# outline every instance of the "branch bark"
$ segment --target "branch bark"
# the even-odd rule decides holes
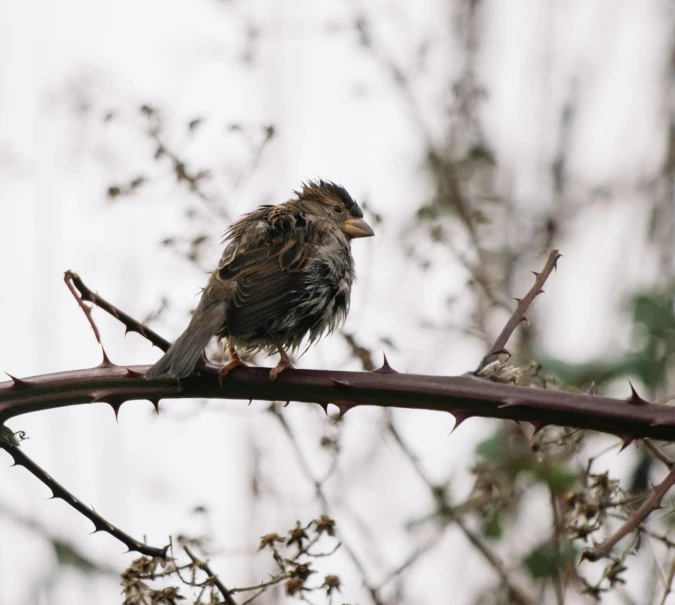
[[[536,297],[544,292],[543,286],[550,274],[556,267],[558,259],[562,256],[556,248],[550,252],[544,267],[541,272],[531,271],[535,276],[535,282],[524,298],[520,299],[516,298],[517,306],[510,318],[504,327],[488,353],[481,362],[476,372],[480,372],[487,365],[497,360],[500,354],[506,352],[505,347],[510,337],[518,325],[522,322],[527,320],[526,313],[532,303]]]
[[[149,366],[124,367],[105,362],[99,367],[0,382],[0,425],[13,417],[27,413],[73,405],[106,401],[116,412],[125,401],[147,399],[157,406],[160,399],[201,398],[305,402],[319,404],[325,409],[328,403],[337,402],[342,413],[359,405],[444,411],[454,415],[458,423],[470,417],[488,417],[532,422],[536,427],[552,424],[616,434],[627,444],[634,439],[646,437],[675,442],[675,407],[650,403],[642,399],[634,390],[628,399],[622,400],[582,393],[547,390],[501,384],[469,376],[451,377],[397,373],[387,364],[375,372],[352,372],[325,370],[292,370],[285,372],[275,381],[269,381],[269,370],[265,368],[239,367],[228,374],[221,387],[218,380],[219,367],[209,363],[201,373],[180,381],[168,378],[148,380],[142,376]]]
[[[585,550],[581,555],[581,560],[596,561],[609,555],[613,547],[622,539],[637,529],[646,518],[653,512],[661,507],[661,502],[675,482],[675,467],[673,467],[663,481],[658,485],[653,488],[652,492],[645,502],[633,513],[630,516],[624,525],[614,534],[602,543],[591,550]]]

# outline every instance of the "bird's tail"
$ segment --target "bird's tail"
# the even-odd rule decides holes
[[[225,315],[225,303],[220,303],[205,305],[200,303],[188,326],[178,339],[174,342],[167,352],[146,372],[145,377],[149,379],[167,375],[176,378],[185,378],[193,372],[201,354],[208,344],[211,338],[218,333],[222,326]]]

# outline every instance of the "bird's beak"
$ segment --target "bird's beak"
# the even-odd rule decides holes
[[[342,231],[354,238],[358,238],[374,236],[374,232],[368,223],[362,218],[355,218],[344,221]]]

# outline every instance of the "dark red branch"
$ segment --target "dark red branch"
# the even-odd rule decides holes
[[[93,510],[83,503],[34,462],[17,446],[0,441],[0,448],[5,449],[13,459],[15,464],[22,466],[52,490],[52,498],[60,498],[91,521],[94,525],[96,532],[103,531],[120,540],[131,551],[135,551],[148,556],[166,558],[167,548],[161,549],[144,544],[135,539],[110,523]]]
[[[70,290],[77,297],[71,286],[74,286],[80,294],[78,301],[90,322],[99,342],[101,342],[94,324],[90,316],[91,310],[80,301],[87,301],[99,307],[121,322],[125,327],[127,332],[136,332],[148,340],[154,345],[163,351],[167,351],[171,343],[145,325],[122,311],[89,289],[82,281],[78,274],[70,270],[65,272],[64,279]]]
[[[208,581],[214,585],[220,591],[226,605],[238,605],[232,596],[230,591],[214,573],[206,562],[201,560],[194,555],[188,546],[183,546],[184,550],[191,560],[193,564],[203,570],[208,576]]]
[[[585,550],[580,557],[582,561],[585,559],[592,561],[596,561],[609,555],[613,547],[622,539],[637,529],[653,511],[661,508],[661,503],[666,494],[675,483],[675,466],[670,471],[664,480],[658,485],[653,488],[651,494],[643,504],[634,512],[629,517],[622,527],[613,535],[604,542],[591,550]]]
[[[142,376],[149,366],[122,367],[110,366],[25,378],[18,384],[11,381],[0,383],[0,424],[15,416],[36,411],[99,401],[107,401],[116,411],[125,401],[146,399],[156,404],[160,399],[197,398],[310,402],[324,406],[332,402],[351,402],[350,408],[362,405],[445,411],[464,419],[476,416],[527,421],[539,426],[554,424],[617,434],[625,441],[646,437],[675,442],[675,407],[646,402],[634,393],[626,401],[588,394],[506,385],[472,377],[449,377],[398,373],[388,367],[388,371],[354,372],[307,370],[290,370],[280,375],[276,381],[270,381],[268,368],[236,367],[219,386],[217,366],[209,364],[202,373],[179,382],[168,378],[147,380]]]
[[[543,286],[550,274],[556,266],[558,259],[562,256],[556,248],[550,252],[544,268],[538,273],[533,271],[535,278],[535,282],[524,298],[520,299],[516,299],[518,303],[515,310],[489,351],[487,355],[482,360],[476,372],[480,372],[484,367],[498,359],[500,353],[505,352],[505,348],[508,341],[515,329],[522,321],[526,321],[526,314],[529,307],[537,296],[543,292]]]

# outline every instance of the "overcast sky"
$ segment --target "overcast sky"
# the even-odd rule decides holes
[[[386,55],[414,74],[415,103],[429,136],[443,142],[444,92],[455,71],[456,44],[444,2],[215,1],[122,0],[105,4],[81,0],[0,2],[0,261],[4,285],[0,290],[0,368],[20,377],[96,365],[101,356],[84,318],[62,282],[63,270],[77,270],[88,285],[136,317],[144,317],[167,295],[173,306],[155,327],[171,339],[180,334],[206,275],[159,243],[164,238],[196,229],[185,221],[185,206],[205,209],[156,164],[137,109],[144,103],[160,109],[171,140],[189,150],[191,161],[216,173],[210,192],[232,218],[262,202],[281,202],[306,179],[319,176],[340,182],[384,218],[375,238],[353,243],[359,279],[347,328],[379,351],[384,336],[395,340],[389,359],[400,370],[453,375],[475,367],[483,352],[479,343],[424,329],[423,321],[443,318],[448,297],[462,295],[467,276],[456,261],[423,273],[402,251],[415,211],[432,190],[422,171],[424,142],[411,111],[378,60],[360,48],[351,24],[355,9],[365,12]],[[669,66],[664,48],[672,34],[672,18],[661,1],[484,2],[478,76],[488,92],[481,116],[498,161],[498,178],[515,202],[539,214],[551,203],[548,167],[560,141],[559,114],[564,103],[578,103],[569,156],[570,181],[581,197],[594,188],[620,186],[611,203],[598,202],[580,213],[561,250],[565,256],[534,311],[549,353],[571,361],[592,359],[628,342],[630,334],[619,325],[625,311],[619,295],[657,278],[650,250],[630,234],[644,228],[640,184],[633,177],[657,174],[663,153],[661,135],[670,106],[663,82]],[[161,545],[168,533],[212,531],[226,585],[256,581],[266,568],[253,556],[258,536],[316,514],[311,499],[289,488],[276,506],[249,508],[252,453],[273,425],[264,416],[265,404],[175,402],[158,420],[147,402],[124,405],[117,424],[108,406],[94,404],[13,419],[11,428],[29,431],[25,450],[77,495],[128,532]],[[75,576],[58,579],[52,601],[36,587],[54,565],[52,553],[32,530],[20,526],[0,509],[0,603],[118,603],[115,577],[84,584]],[[89,536],[90,524],[61,502],[46,502],[47,489],[0,454],[0,506],[35,520],[98,560],[120,569],[132,559],[115,540],[104,535]],[[470,486],[465,464],[475,444],[494,424],[473,420],[450,438],[451,416],[401,412],[407,438],[434,477],[456,474],[459,494]],[[341,476],[360,485],[360,501],[380,523],[378,552],[363,554],[375,580],[407,555],[410,538],[401,527],[427,504],[397,490],[393,478]],[[482,560],[451,534],[439,553],[424,562],[409,588],[410,594],[436,604],[452,581],[458,604],[468,603],[481,582]],[[345,469],[386,452],[373,411],[359,410],[361,421],[347,426],[343,444]],[[100,313],[96,315],[111,359],[126,364],[154,362],[159,352]],[[319,344],[298,362],[305,368],[358,368],[336,336]],[[271,122],[277,130],[254,175],[235,186],[236,175],[248,166],[247,143],[232,124],[258,135]],[[284,412],[310,447],[327,428],[325,420],[296,403]],[[142,173],[152,178],[143,194],[111,203],[105,196],[108,186]],[[280,464],[290,486],[303,485],[285,444],[271,457],[263,449],[262,466],[271,473]],[[204,256],[205,271],[215,264],[226,220],[213,216],[204,226],[211,239]],[[344,602],[366,602],[355,578],[343,589]],[[415,42],[431,39],[424,69],[415,63]],[[203,503],[212,511],[213,530],[191,509]],[[197,117],[205,120],[192,138],[186,132],[186,122]],[[381,467],[407,476],[401,461],[388,460]],[[348,561],[338,557],[331,570],[354,573]],[[355,520],[345,518],[345,531],[357,534]],[[547,517],[531,521],[546,528]],[[621,474],[626,464],[611,462]]]

